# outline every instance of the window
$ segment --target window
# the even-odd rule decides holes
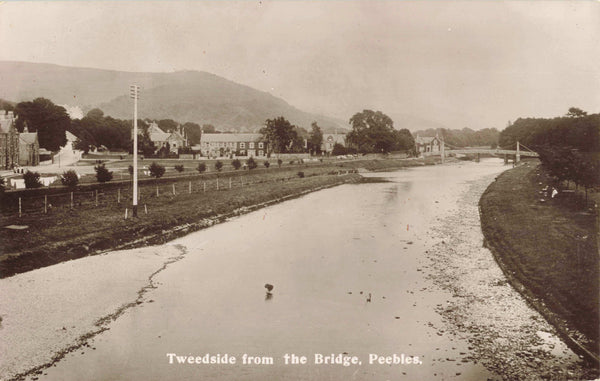
[[[263,150],[259,150],[258,153],[259,156],[264,156],[264,151]]]
[[[254,148],[254,142],[250,142],[249,144],[249,148],[252,149]]]
[[[245,150],[240,150],[239,153],[240,156],[245,156]]]
[[[258,144],[258,148],[260,149],[264,148],[264,144],[263,142],[259,142]]]
[[[240,143],[240,148],[245,148],[245,143],[243,142]]]

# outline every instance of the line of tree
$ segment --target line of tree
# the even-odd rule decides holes
[[[566,182],[567,189],[572,181],[576,187],[584,187],[587,199],[588,189],[600,186],[600,114],[588,114],[579,108],[571,107],[564,116],[549,119],[543,118],[531,118],[519,119],[513,123],[500,133],[500,146],[513,148],[517,141],[535,150],[539,154],[542,165],[555,180],[559,186]]]
[[[514,123],[510,123],[500,134],[499,141],[500,148],[514,149],[517,141],[535,150],[544,146],[569,147],[577,149],[583,152],[596,152],[600,151],[600,114],[594,114],[588,115],[586,112],[572,106],[566,115],[554,118],[519,118]]]

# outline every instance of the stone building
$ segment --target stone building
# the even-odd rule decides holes
[[[0,110],[0,169],[9,169],[19,164],[19,134],[16,128],[16,118],[12,111]]]
[[[201,152],[203,156],[216,157],[236,156],[249,157],[262,157],[266,155],[267,144],[264,140],[262,134],[250,133],[225,133],[211,134],[205,133],[201,135]]]
[[[37,132],[33,133],[28,132],[26,126],[23,133],[19,133],[19,159],[18,164],[21,166],[35,166],[39,164],[39,150],[40,150]]]

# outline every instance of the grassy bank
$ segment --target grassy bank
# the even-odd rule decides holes
[[[596,216],[588,211],[575,207],[568,192],[553,198],[540,193],[550,180],[535,160],[502,174],[488,188],[480,200],[481,222],[485,239],[503,270],[513,285],[565,335],[570,337],[597,356],[599,351],[600,304],[599,267]]]
[[[74,259],[112,249],[160,243],[208,226],[227,217],[316,190],[348,182],[360,182],[361,178],[354,170],[360,168],[375,170],[392,169],[429,164],[433,161],[382,159],[344,162],[326,165],[289,167],[271,171],[251,171],[223,173],[219,179],[219,189],[214,174],[193,182],[186,178],[165,184],[144,183],[140,185],[141,200],[139,204],[139,217],[125,219],[125,207],[131,208],[130,191],[125,189],[119,195],[121,202],[117,202],[117,190],[111,188],[100,192],[96,199],[94,192],[82,198],[76,199],[72,207],[68,195],[63,200],[53,197],[53,206],[47,213],[43,212],[43,195],[28,201],[31,210],[36,211],[19,217],[13,214],[2,219],[3,226],[14,224],[28,227],[24,230],[0,229],[0,239],[3,243],[0,255],[0,277],[5,277],[68,260]]]

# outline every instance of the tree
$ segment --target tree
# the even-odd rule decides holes
[[[357,113],[349,119],[349,123],[352,124],[352,129],[347,135],[347,142],[363,153],[376,152],[389,152],[394,148],[395,142],[395,137],[392,119],[380,111],[364,110],[363,112]]]
[[[23,176],[25,184],[25,187],[28,189],[41,187],[43,185],[40,180],[40,174],[36,172],[32,172],[28,170],[27,170]]]
[[[176,171],[181,173],[182,172],[184,171],[184,166],[182,165],[175,165],[174,167]]]
[[[105,166],[105,164],[101,164],[99,165],[94,167],[94,168],[96,172],[96,177],[98,182],[103,183],[112,180],[113,176],[113,172],[109,171]]]
[[[172,119],[164,119],[158,121],[157,124],[159,128],[166,132],[172,132],[177,130],[179,125],[180,124]]]
[[[215,128],[212,124],[203,124],[202,127],[202,133],[217,133],[217,132]]]
[[[77,174],[74,170],[68,170],[61,175],[61,183],[66,186],[72,189],[76,187],[79,181],[79,178]]]
[[[400,130],[395,130],[393,131],[395,139],[395,143],[393,149],[400,151],[412,151],[415,147],[415,142],[413,137],[411,133],[408,129],[402,129]]]
[[[264,161],[263,165],[268,169],[270,166],[270,162],[268,161]]]
[[[346,153],[346,149],[343,145],[339,143],[335,143],[331,153],[331,155],[335,156],[340,155],[345,155]]]
[[[309,150],[318,155],[321,151],[321,147],[323,140],[323,134],[321,128],[314,121],[311,126],[312,128],[308,138]]]
[[[197,169],[198,172],[201,173],[205,172],[207,168],[205,163],[199,163]]]
[[[156,178],[157,179],[163,176],[165,172],[165,167],[155,162],[151,162],[153,163],[149,166],[149,171],[151,176]]]
[[[217,160],[215,163],[215,168],[219,173],[222,170],[223,164],[221,161]]]
[[[251,157],[247,159],[246,163],[249,170],[251,170],[257,167],[257,164],[253,157]]]
[[[269,152],[283,153],[292,151],[292,147],[297,146],[297,144],[293,144],[298,141],[298,134],[294,126],[282,116],[274,119],[267,119],[265,123],[265,127],[260,130],[260,132],[267,143]]]
[[[188,122],[182,125],[185,132],[187,140],[189,145],[195,145],[200,143],[201,137],[201,129],[200,125],[190,122]]]
[[[239,159],[234,159],[231,163],[235,170],[239,170],[240,166],[241,168],[241,163]]]
[[[37,98],[30,102],[22,102],[17,104],[15,111],[19,118],[17,120],[16,125],[19,132],[23,132],[26,123],[29,132],[37,132],[40,147],[52,151],[58,151],[60,147],[66,145],[66,138],[65,131],[70,127],[71,121],[65,109],[44,98]]]
[[[575,107],[570,107],[566,116],[569,117],[574,117],[572,118],[578,117],[582,117],[587,115],[587,112]]]

